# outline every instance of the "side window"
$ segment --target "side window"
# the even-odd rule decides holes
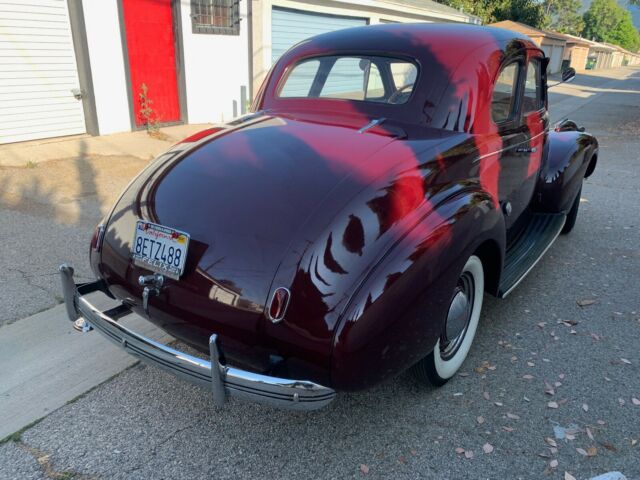
[[[507,120],[511,118],[513,114],[516,100],[516,96],[518,77],[520,65],[517,61],[508,65],[503,69],[495,83],[492,100],[492,117],[495,123],[499,123]]]
[[[417,69],[415,65],[404,62],[394,62],[390,64],[391,72],[396,90],[403,89],[403,91],[410,93],[413,89],[417,76]]]
[[[326,97],[347,99],[354,100],[364,100],[365,96],[365,87],[364,83],[365,77],[365,69],[361,67],[361,59],[353,57],[342,57],[337,59],[328,75],[319,97]]]
[[[305,61],[295,67],[288,77],[280,93],[280,96],[285,97],[307,97],[317,73],[320,65],[320,61],[316,59]]]
[[[366,88],[365,93],[365,99],[370,100],[382,99],[384,96],[384,86],[380,72],[377,66],[373,63],[369,63],[369,69]]]
[[[528,64],[523,103],[523,111],[526,113],[540,110],[543,106],[543,100],[541,78],[541,67],[540,61],[536,59],[532,59]]]

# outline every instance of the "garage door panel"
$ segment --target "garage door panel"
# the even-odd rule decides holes
[[[0,35],[8,39],[9,31],[11,38],[16,38],[24,35],[28,36],[33,34],[35,29],[40,34],[48,36],[69,38],[69,33],[68,28],[63,24],[47,25],[43,25],[41,21],[30,26],[27,21],[17,21],[4,19],[0,19]]]
[[[60,112],[58,115],[54,116],[49,115],[40,117],[36,116],[30,116],[28,118],[16,116],[9,120],[0,121],[0,134],[6,130],[16,132],[24,131],[29,132],[29,131],[44,128],[51,128],[54,124],[56,129],[66,126],[77,127],[77,120],[72,112],[68,112],[65,116],[64,112]]]
[[[31,0],[24,2],[13,0],[0,0],[0,143],[5,143],[84,133],[86,130],[82,102],[73,97],[72,89],[80,88],[67,4],[66,0]]]
[[[12,133],[11,137],[13,142],[19,142],[26,141],[43,139],[69,135],[67,132],[72,129],[80,127],[74,126],[64,126],[64,128],[58,129],[54,129],[32,130],[26,133]],[[5,132],[0,132],[0,139],[5,136]]]
[[[24,105],[9,107],[5,107],[4,111],[9,115],[16,119],[20,119],[23,117],[28,118],[43,118],[53,116],[55,119],[55,115],[62,114],[66,112],[75,112],[75,108],[62,105],[56,106],[56,113],[52,114],[51,111],[51,104],[49,105]]]
[[[63,37],[59,37],[58,40],[52,41],[43,41],[39,38],[38,41],[15,39],[9,40],[4,40],[8,37],[2,37],[0,40],[0,47],[1,55],[4,51],[39,50],[68,52],[68,41]]]
[[[9,109],[26,108],[39,106],[56,110],[70,106],[68,100],[68,96],[57,97],[49,95],[43,97],[17,98],[6,99],[2,97],[2,112],[7,115],[13,111]]]
[[[304,40],[313,36],[331,31],[363,25],[367,25],[367,20],[363,18],[333,16],[276,8],[272,8],[272,61],[275,63],[280,56],[287,50],[294,45]]]

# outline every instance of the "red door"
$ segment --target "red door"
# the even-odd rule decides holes
[[[178,93],[172,7],[171,0],[122,0],[130,76],[136,126],[147,125],[148,119],[160,123],[172,122],[181,120]],[[147,88],[146,98],[151,101],[146,115],[142,112],[143,102],[140,96],[143,90],[143,83]]]

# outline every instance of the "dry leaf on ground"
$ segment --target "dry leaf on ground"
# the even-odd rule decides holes
[[[576,303],[581,307],[589,306],[594,304],[597,303],[597,300],[593,299],[581,299],[576,301]]]
[[[553,438],[549,437],[545,437],[545,439],[544,439],[547,444],[553,447],[557,447],[557,443]]]
[[[494,449],[494,448],[491,444],[487,443],[485,443],[482,448],[483,448],[483,452],[486,454],[492,453]]]

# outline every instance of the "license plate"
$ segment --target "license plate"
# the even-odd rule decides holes
[[[177,280],[184,272],[190,236],[184,232],[160,225],[144,221],[137,221],[132,252],[132,258],[135,265],[143,267]]]

